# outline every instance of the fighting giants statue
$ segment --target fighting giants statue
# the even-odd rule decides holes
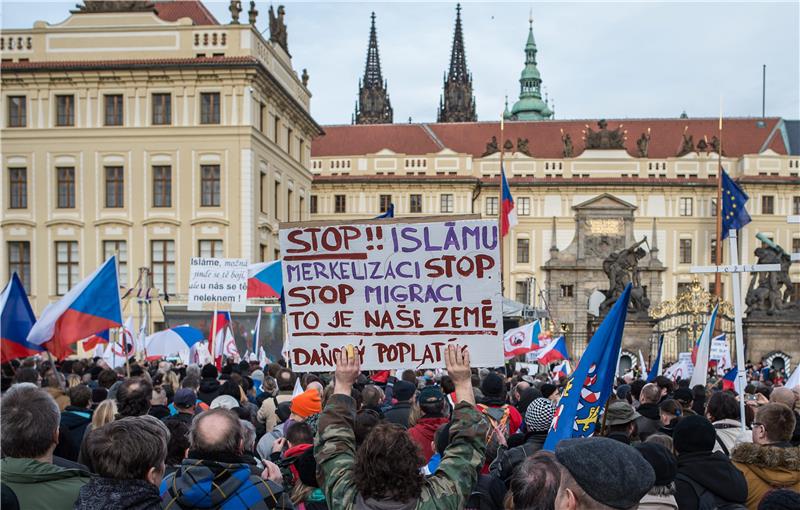
[[[789,268],[791,264],[791,257],[780,246],[760,234],[757,236],[765,245],[754,250],[758,264],[780,264],[780,271],[764,272],[755,273],[752,277],[745,300],[747,307],[746,313],[757,312],[765,312],[770,315],[796,307],[794,303],[790,302],[792,291],[792,284],[789,274]]]
[[[603,261],[603,269],[609,279],[609,288],[605,293],[606,299],[600,306],[601,315],[606,314],[623,292],[628,283],[632,283],[631,296],[629,307],[630,312],[643,312],[649,308],[650,302],[646,295],[640,281],[638,263],[647,253],[641,246],[648,241],[646,235],[642,240],[627,248],[611,254]]]

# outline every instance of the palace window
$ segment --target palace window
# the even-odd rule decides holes
[[[79,273],[79,264],[78,245],[77,241],[59,241],[55,243],[56,255],[56,295],[65,295],[74,285],[78,283]]]
[[[383,194],[379,196],[379,212],[384,213],[388,211],[392,201],[392,195],[385,195]]]
[[[311,195],[310,198],[310,213],[313,214],[317,214],[318,212],[318,196],[316,195]]]
[[[441,213],[454,213],[454,194],[442,194],[440,197],[440,209]]]
[[[526,238],[517,238],[516,262],[520,264],[526,264],[530,262],[530,240]]]
[[[127,286],[128,281],[128,276],[127,263],[128,259],[127,242],[123,240],[108,240],[103,242],[104,259],[106,260],[112,256],[117,256],[118,272],[119,284]]]
[[[208,207],[216,207],[220,206],[220,194],[221,190],[220,173],[220,165],[201,165],[201,206]]]
[[[498,214],[498,197],[487,197],[485,205],[486,209],[486,215],[492,216]]]
[[[422,213],[422,194],[411,194],[409,202],[409,213]]]
[[[716,265],[716,250],[717,246],[716,242],[716,238],[711,238],[710,241],[710,248],[709,252],[710,258],[710,263]],[[721,248],[721,250],[724,254],[724,243]]]
[[[259,102],[259,111],[258,128],[260,132],[264,133],[264,129],[265,125],[264,120],[266,113],[266,106],[263,102]]]
[[[223,240],[198,240],[198,256],[204,258],[219,258],[224,257],[223,248]]]
[[[690,197],[681,197],[679,200],[679,216],[693,216],[693,199]]]
[[[124,206],[124,181],[123,168],[120,166],[105,166],[105,204],[106,208],[120,208]]]
[[[800,238],[793,238],[792,241],[792,253],[800,253]]]
[[[530,206],[531,202],[529,197],[518,197],[516,207],[519,216],[530,216]]]
[[[176,287],[175,244],[174,240],[153,240],[151,243],[151,260],[152,265],[151,269],[153,276],[153,285],[162,292],[169,294],[174,294]]]
[[[792,215],[800,215],[800,196],[794,196],[792,200]]]
[[[123,96],[119,94],[104,96],[105,116],[105,126],[123,126]]]
[[[280,221],[281,219],[280,214],[280,210],[279,206],[280,200],[281,186],[280,182],[275,181],[274,186],[273,193],[274,191],[273,200],[273,215],[276,221]]]
[[[335,204],[334,213],[346,213],[346,195],[335,195],[334,199]]]
[[[8,251],[8,277],[10,281],[12,274],[17,273],[25,289],[27,294],[30,294],[31,284],[31,254],[29,241],[11,241],[7,243]]]
[[[9,168],[9,184],[10,200],[9,207],[13,209],[22,209],[27,208],[27,169],[21,167],[19,168]]]
[[[770,215],[774,214],[774,196],[770,195],[763,195],[762,198],[762,214],[766,215]]]
[[[8,96],[8,127],[26,127],[27,114],[26,103],[26,96]]]
[[[303,196],[299,196],[299,220],[302,221],[304,217],[305,207],[305,200]]]
[[[153,166],[153,207],[171,207],[171,187],[172,189],[171,166]]]
[[[217,91],[210,93],[201,93],[201,107],[200,124],[220,124],[220,95]]]
[[[293,196],[293,192],[291,189],[287,189],[287,194],[286,215],[287,221],[292,221],[292,208]]]
[[[563,298],[570,298],[574,297],[574,285],[572,284],[564,284],[560,285],[560,297]]]
[[[154,93],[152,96],[152,125],[171,125],[171,93]]]
[[[715,217],[717,216],[717,201],[716,197],[710,199],[710,216]]]
[[[277,145],[279,141],[279,133],[280,119],[277,115],[273,117],[273,140]]]
[[[526,305],[530,303],[530,286],[528,280],[524,280],[515,282],[515,300],[520,303],[526,304]]]
[[[61,127],[67,127],[74,126],[74,95],[56,95],[56,126]]]
[[[692,264],[692,239],[679,239],[679,264]]]
[[[75,171],[74,167],[56,167],[57,179],[57,208],[75,208]]]

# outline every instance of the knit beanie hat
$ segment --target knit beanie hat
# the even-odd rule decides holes
[[[203,366],[201,370],[201,377],[205,379],[210,378],[216,379],[218,377],[218,373],[217,369],[214,365],[209,363]]]
[[[293,398],[291,402],[291,412],[303,418],[319,413],[321,410],[321,398],[318,391],[314,389],[310,389]]]
[[[557,390],[557,386],[556,386],[552,384],[546,383],[541,385],[541,390],[542,395],[544,398],[548,398]]]
[[[683,418],[674,426],[673,433],[673,441],[674,447],[678,454],[700,452],[709,452],[713,451],[716,440],[716,431],[711,423],[704,417],[697,415],[691,415]]]
[[[667,486],[675,480],[677,473],[677,461],[674,455],[666,448],[659,443],[638,443],[635,447],[638,451],[652,467],[656,475],[655,486]]]
[[[495,372],[491,372],[486,375],[481,384],[481,390],[485,398],[503,398],[505,390],[503,378]]]
[[[400,401],[407,401],[411,399],[414,395],[416,391],[416,386],[412,383],[407,381],[401,380],[394,384],[393,392],[394,398]]]
[[[556,406],[554,402],[546,398],[535,398],[529,405],[525,414],[525,421],[526,429],[530,432],[544,432],[549,430],[553,419]]]

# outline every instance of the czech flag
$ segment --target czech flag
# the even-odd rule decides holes
[[[570,365],[568,360],[564,360],[562,363],[556,366],[553,372],[554,378],[559,379],[568,377],[571,371]]]
[[[506,331],[504,335],[504,351],[505,359],[510,359],[518,355],[521,355],[539,349],[538,337],[541,332],[541,327],[538,320],[523,326]]]
[[[247,298],[279,298],[282,291],[282,265],[280,260],[268,262],[248,265],[248,281]]]
[[[571,375],[556,409],[552,423],[543,447],[546,451],[554,451],[557,444],[563,439],[574,437],[591,437],[596,430],[606,402],[611,393],[620,352],[623,332],[630,298],[631,284],[628,284],[590,341],[577,366]]]
[[[48,342],[47,349],[57,357],[63,359],[72,352],[70,346],[80,340],[111,328],[122,326],[122,320],[116,262],[116,257],[112,256],[92,274],[74,287],[58,301],[47,306],[39,320],[32,328],[27,339],[31,344],[42,345]]]
[[[13,273],[11,279],[0,296],[0,345],[2,356],[2,364],[14,359],[27,357],[42,352],[43,348],[27,341],[27,337],[36,320],[23,286],[17,274]]]
[[[654,382],[657,376],[660,375],[661,369],[661,363],[663,347],[664,339],[664,334],[660,335],[658,349],[656,358],[647,376],[646,383]]]
[[[510,229],[518,224],[518,220],[517,213],[507,180],[503,168],[501,168],[501,185],[502,189],[501,220],[501,236],[503,237],[507,235]]]
[[[537,362],[541,364],[547,364],[561,360],[566,360],[570,356],[568,356],[565,337],[563,335],[553,341],[537,353]]]
[[[83,344],[83,348],[85,352],[91,351],[101,344],[107,345],[109,341],[109,330],[105,330],[94,335],[84,340]]]
[[[158,359],[165,357],[176,355],[180,357],[185,363],[189,363],[190,359],[190,350],[196,344],[203,341],[205,336],[202,331],[188,325],[181,325],[152,334],[146,338],[147,359]]]
[[[738,367],[734,366],[733,368],[726,373],[722,379],[722,386],[723,390],[731,390],[735,391],[736,381],[738,373]]]

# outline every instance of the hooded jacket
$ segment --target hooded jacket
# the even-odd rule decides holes
[[[162,507],[158,488],[146,480],[120,480],[108,478],[96,477],[80,489],[80,494],[74,506],[75,510],[106,510],[112,508],[116,510],[158,510]]]
[[[59,443],[54,451],[54,455],[73,461],[77,461],[79,456],[80,448],[87,426],[91,423],[92,415],[91,409],[77,407],[69,405],[61,414],[59,429]]]
[[[432,445],[436,430],[443,424],[448,423],[449,419],[445,417],[439,416],[437,417],[425,417],[418,420],[415,426],[409,429],[408,433],[411,438],[420,448],[422,460],[427,464],[434,452]]]
[[[678,477],[675,482],[677,491],[675,496],[678,506],[682,510],[698,510],[698,496],[691,484],[681,479],[681,475],[687,477],[706,490],[728,502],[744,504],[747,499],[748,491],[747,481],[744,476],[722,452],[704,452],[687,453],[678,455]]]
[[[638,432],[638,437],[643,443],[649,436],[658,432],[661,425],[659,408],[657,404],[646,403],[640,405],[637,410],[640,416],[635,420]]]
[[[749,429],[742,433],[741,424],[738,420],[728,419],[714,421],[712,424],[716,430],[718,439],[714,447],[715,452],[719,451],[724,453],[727,448],[727,456],[740,444],[746,442],[752,442],[752,434]],[[721,448],[723,444],[726,448]]]
[[[160,489],[162,505],[173,510],[198,508],[209,509],[235,508],[244,510],[285,509],[292,509],[293,505],[281,486],[253,475],[249,465],[242,463],[236,464],[185,458],[179,470],[163,479]]]
[[[407,401],[403,401],[397,403],[389,409],[384,411],[384,419],[388,422],[398,424],[407,429],[408,429],[409,421],[411,410],[411,403]]]
[[[800,492],[800,447],[795,447],[786,442],[773,445],[760,445],[752,443],[745,443],[738,446],[732,454],[731,459],[736,467],[743,473],[747,481],[748,488],[747,505],[749,509],[757,509],[759,502],[768,491],[779,488],[785,488]]]
[[[52,464],[43,463],[32,459],[7,457],[0,461],[0,480],[15,492],[20,504],[20,508],[27,509],[41,508],[50,510],[71,509],[79,494],[80,488],[90,480],[90,474],[81,470],[61,468]]]
[[[198,389],[198,398],[203,402],[208,405],[219,395],[220,382],[214,378],[203,378]]]

